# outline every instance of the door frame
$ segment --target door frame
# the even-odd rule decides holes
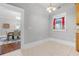
[[[12,10],[16,12],[20,12],[21,14],[21,49],[23,47],[24,43],[24,9],[18,7],[8,4],[4,3],[0,3],[0,7],[1,6],[10,10]]]

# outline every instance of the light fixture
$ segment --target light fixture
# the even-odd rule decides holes
[[[51,2],[47,8],[47,10],[50,14],[51,12],[56,10],[56,7],[53,7],[52,4]]]
[[[16,17],[17,20],[21,20],[21,17],[17,16]]]
[[[56,9],[56,7],[53,7],[52,10],[55,11]]]
[[[21,27],[18,25],[17,24],[16,29],[19,29]]]

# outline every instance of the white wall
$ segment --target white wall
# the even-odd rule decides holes
[[[53,13],[52,13],[51,17],[57,15],[58,15],[65,12],[66,14],[66,32],[58,31],[54,32],[50,30],[50,37],[64,40],[72,42],[74,42],[75,38],[75,33],[76,35],[75,31],[76,31],[75,19],[76,21],[75,16],[75,5],[73,4],[66,4],[64,5],[63,5],[61,9],[58,10]]]
[[[66,13],[66,32],[60,32],[62,31],[57,32],[59,31],[55,32],[52,32],[48,27],[48,19],[49,13],[47,13],[46,9],[40,4],[35,4],[37,3],[31,4],[33,3],[27,4],[29,3],[25,4],[10,4],[12,5],[23,8],[24,10],[24,31],[25,29],[24,34],[24,38],[25,36],[24,41],[26,43],[30,43],[31,42],[40,40],[51,37],[53,38],[57,38],[62,40],[71,41],[69,42],[74,42],[75,38],[75,27],[76,29],[75,20],[75,5],[71,3],[69,5],[68,3],[66,4],[61,5],[61,9],[56,10],[56,11],[51,14],[52,16],[50,17],[61,14],[62,13]]]
[[[48,38],[48,18],[49,14],[46,10],[46,8],[44,8],[41,4],[35,3],[28,3],[30,4],[26,3],[22,3],[24,4],[10,4],[24,9],[24,44],[30,43],[36,41],[42,40],[46,38]]]
[[[35,42],[34,41],[42,40],[48,37],[48,15],[47,10],[46,12],[44,8],[43,8],[38,4],[26,4],[26,7],[24,7],[25,12],[24,16],[25,14],[24,19],[25,17],[24,21],[25,25],[24,23],[25,33],[25,37],[24,35],[25,39],[24,42],[25,40],[25,43]]]

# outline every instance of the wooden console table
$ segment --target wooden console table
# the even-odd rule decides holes
[[[8,43],[10,44],[4,44],[0,46],[0,51],[1,49],[0,54],[0,55],[13,51],[17,49],[20,49],[21,48],[21,44],[19,40],[18,42]]]

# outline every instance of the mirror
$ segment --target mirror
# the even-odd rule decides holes
[[[0,6],[0,37],[1,39],[0,40],[15,40],[20,39],[20,32],[21,34],[20,26],[21,22],[20,24],[21,20],[21,14],[18,12],[12,11],[14,10],[10,10],[7,8],[3,8],[5,7]]]

